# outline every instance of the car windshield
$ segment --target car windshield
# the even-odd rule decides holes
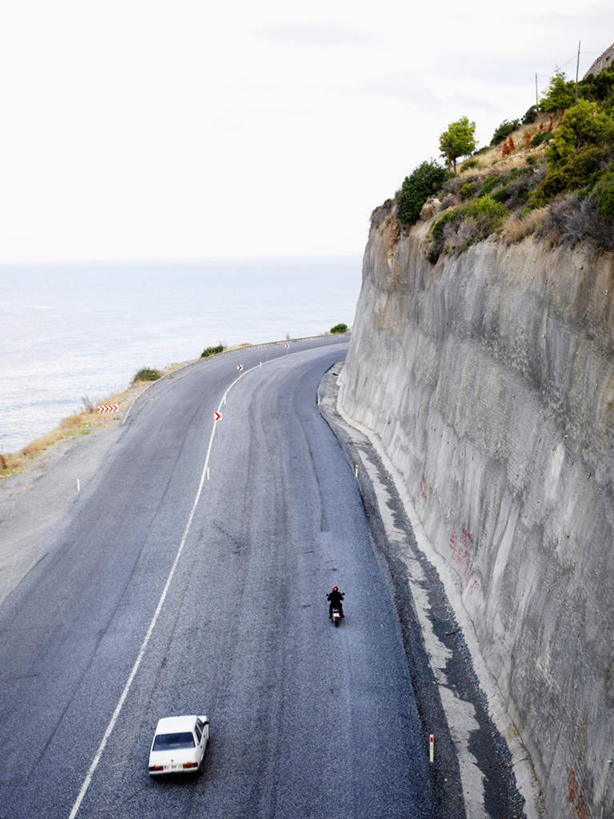
[[[180,732],[176,733],[159,734],[155,736],[153,750],[159,751],[190,748],[195,747],[194,739],[191,732]]]

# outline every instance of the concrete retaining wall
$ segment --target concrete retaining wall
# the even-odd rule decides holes
[[[614,262],[611,256],[592,260],[586,251],[551,248],[530,238],[509,247],[492,240],[475,245],[458,258],[444,257],[434,267],[424,259],[428,224],[420,223],[401,238],[394,217],[372,228],[364,257],[363,282],[339,399],[346,415],[374,431],[403,479],[432,545],[455,569],[464,607],[473,621],[484,659],[497,680],[508,709],[532,757],[551,817],[614,817],[614,682]]]

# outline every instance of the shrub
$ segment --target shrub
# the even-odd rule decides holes
[[[542,110],[548,112],[566,108],[573,104],[575,95],[575,87],[573,81],[567,81],[565,73],[559,70],[553,76],[550,80],[548,88],[542,97],[540,105]]]
[[[433,265],[438,260],[445,247],[461,252],[470,245],[484,239],[500,226],[507,213],[506,207],[489,196],[472,200],[467,204],[449,210],[436,221],[431,230],[432,245],[426,257]]]
[[[522,124],[526,125],[527,124],[532,124],[537,119],[538,113],[538,106],[533,105],[526,111],[522,119]]]
[[[604,103],[614,101],[614,66],[611,66],[595,76],[591,74],[584,78],[579,84],[579,97],[597,101]]]
[[[473,218],[479,223],[480,238],[484,238],[495,230],[502,222],[506,215],[507,211],[504,205],[487,195],[471,201],[465,208],[465,213],[466,217]]]
[[[598,211],[604,219],[610,220],[614,219],[614,165],[610,165],[609,169],[599,178],[594,190]]]
[[[495,130],[489,145],[496,145],[504,141],[509,135],[520,127],[520,120],[516,119],[509,121],[506,118]]]
[[[593,186],[598,179],[601,165],[608,152],[607,146],[591,146],[583,150],[571,152],[567,157],[567,161],[555,163],[550,160],[547,173],[543,181],[531,195],[533,203],[537,205],[545,205],[558,194],[565,192]]]
[[[460,188],[459,195],[462,199],[468,199],[472,197],[475,185],[475,181],[471,181],[466,183]]]
[[[157,369],[149,368],[143,368],[137,372],[133,379],[133,383],[140,381],[153,381],[157,380],[161,377],[161,373]]]
[[[530,142],[530,147],[535,148],[542,144],[551,140],[553,135],[552,132],[544,131],[538,133],[533,136]]]
[[[549,159],[554,163],[566,160],[569,155],[585,146],[611,142],[614,135],[614,125],[611,118],[604,112],[599,110],[597,104],[586,100],[580,100],[577,104],[570,108],[563,117],[550,147]]]
[[[433,160],[421,163],[403,182],[401,190],[398,195],[398,209],[400,221],[405,224],[414,223],[419,217],[421,210],[427,199],[439,189],[445,180],[447,175],[446,169]]]
[[[528,155],[526,159],[527,164],[531,166],[535,165],[537,161],[536,157],[532,155]]]
[[[509,199],[511,194],[507,187],[508,186],[504,186],[499,188],[492,193],[492,199],[498,202],[505,202]]]
[[[614,251],[614,222],[610,219],[604,219],[597,209],[597,205],[593,198],[582,198],[576,193],[570,193],[550,206],[542,233],[553,242],[573,246],[580,242],[588,242],[596,251],[607,250]]]
[[[496,174],[490,174],[485,180],[477,197],[481,197],[489,195],[493,189],[503,183],[501,177]]]
[[[201,354],[201,358],[205,358],[214,355],[223,351],[225,349],[221,343],[219,345],[206,347]]]
[[[340,323],[330,328],[330,333],[346,333],[348,329],[348,326],[344,323]]]

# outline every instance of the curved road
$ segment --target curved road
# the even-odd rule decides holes
[[[323,373],[346,353],[347,342],[324,340],[246,349],[203,362],[155,385],[135,408],[105,467],[83,492],[62,535],[47,546],[48,555],[0,607],[0,817],[225,817],[417,817],[433,815],[430,781],[398,623],[386,582],[373,552],[364,511],[350,464],[316,407],[316,390]],[[161,782],[148,779],[146,765],[153,729],[161,715],[207,712],[212,736],[202,776]],[[346,592],[346,619],[337,630],[328,621],[325,594],[335,582]],[[212,438],[214,412],[237,374],[238,361],[246,368],[229,393]]]

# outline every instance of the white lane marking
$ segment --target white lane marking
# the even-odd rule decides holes
[[[192,507],[180,544],[156,609],[150,623],[136,659],[112,716],[109,722],[80,790],[69,815],[69,819],[74,819],[90,786],[95,771],[98,765],[109,738],[114,728],[137,672],[165,601],[173,577],[188,536],[209,468],[209,461],[216,430],[218,424],[214,423],[212,428],[205,460],[197,492]],[[253,367],[241,373],[227,388],[218,407],[218,412],[226,401],[228,394],[238,381],[257,367]],[[264,364],[274,363],[280,359],[272,358]]]

